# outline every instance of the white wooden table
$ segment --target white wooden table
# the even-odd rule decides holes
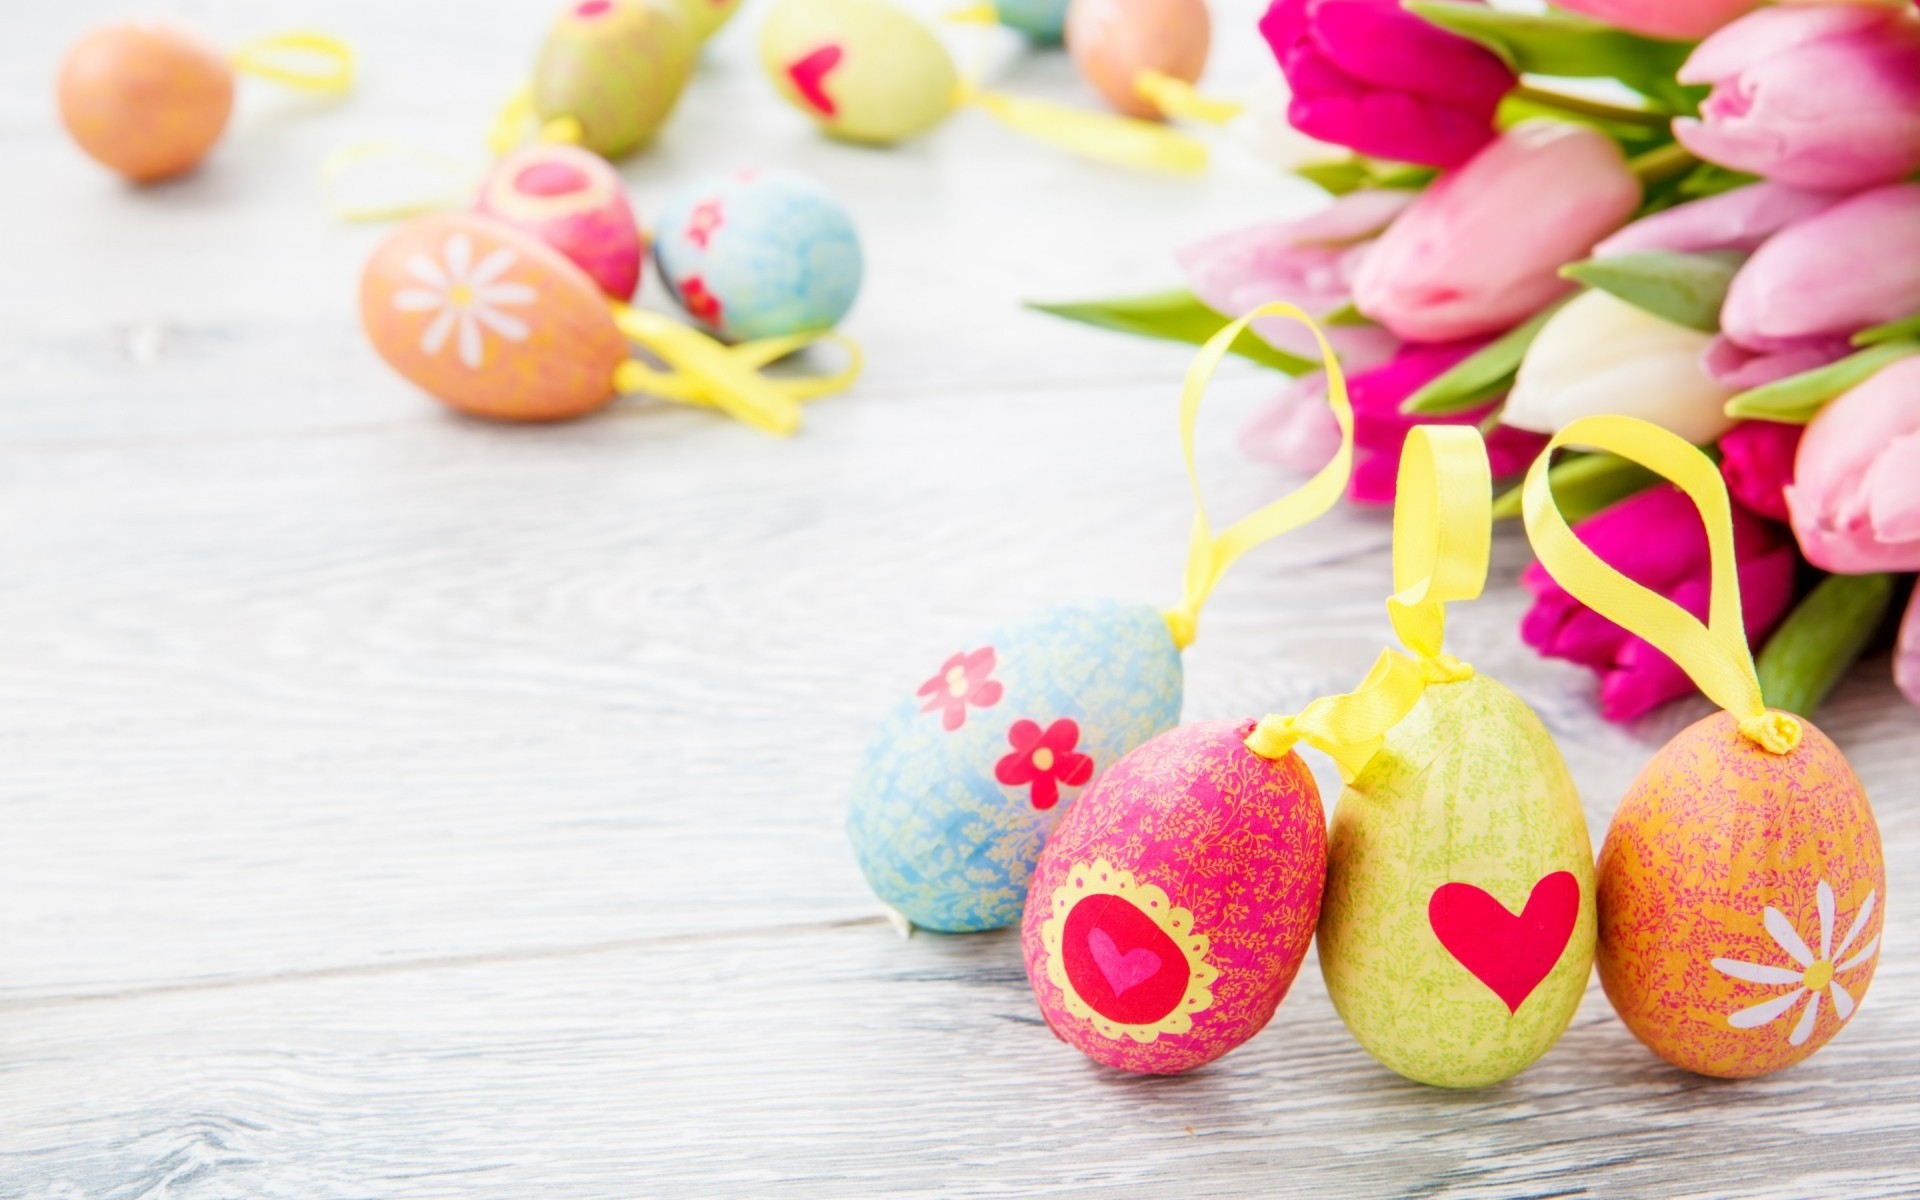
[[[175,11],[221,39],[321,24],[361,45],[365,87],[337,110],[247,84],[231,140],[196,178],[135,194],[84,162],[55,129],[50,82],[63,46],[120,2],[9,3],[0,31],[0,693],[0,1197],[41,1200],[762,1195],[1861,1196],[1920,1194],[1920,868],[1920,721],[1871,662],[1822,715],[1874,792],[1890,864],[1891,918],[1878,979],[1860,1016],[1815,1060],[1775,1078],[1730,1085],[1677,1073],[1637,1046],[1594,987],[1564,1042],[1532,1070],[1495,1089],[1450,1095],[1380,1069],[1343,1031],[1311,961],[1273,1024],[1247,1047],[1186,1079],[1119,1078],[1055,1042],[1037,1018],[1012,934],[902,940],[880,919],[841,835],[845,786],[873,720],[956,641],[1036,605],[1095,594],[1172,601],[1190,515],[1172,425],[1186,351],[1057,324],[1017,303],[1171,285],[1170,248],[1196,235],[1312,204],[1309,193],[1230,157],[1204,182],[1140,178],[1078,163],[967,114],[914,146],[885,153],[827,144],[773,98],[753,59],[752,10],[720,39],[660,146],[623,167],[644,212],[697,172],[780,163],[824,179],[854,208],[870,253],[869,283],[849,327],[871,354],[858,390],[814,407],[802,436],[782,444],[708,414],[637,403],[567,426],[510,429],[452,418],[387,371],[361,341],[352,301],[359,264],[382,231],[329,221],[314,176],[320,157],[354,138],[388,135],[479,158],[478,129],[532,54],[548,4],[193,0]],[[1190,718],[1258,714],[1352,682],[1386,637],[1387,521],[1346,511],[1249,559],[1223,586],[1188,657]],[[1533,702],[1564,744],[1597,838],[1636,767],[1697,705],[1625,731],[1598,724],[1584,674],[1537,660],[1516,641],[1523,544],[1506,536],[1489,597],[1455,613],[1455,648]],[[1222,378],[1203,461],[1224,508],[1269,497],[1284,481],[1231,451],[1231,428],[1273,382],[1244,366]],[[1214,77],[1230,89],[1260,62],[1245,6],[1223,21]],[[1081,97],[1063,58],[1017,61],[1009,85],[1032,94]]]

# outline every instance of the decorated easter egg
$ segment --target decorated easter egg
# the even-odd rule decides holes
[[[1430,686],[1336,803],[1330,837],[1327,888],[1319,924],[1319,954],[1328,991],[1341,1017],[1366,1051],[1407,1078],[1439,1086],[1468,1087],[1496,1082],[1522,1070],[1553,1046],[1572,1019],[1589,977],[1595,941],[1595,888],[1591,846],[1577,790],[1551,737],[1525,703],[1491,678],[1479,676]]]
[[[1267,1024],[1304,961],[1318,915],[1326,868],[1326,822],[1313,776],[1294,752],[1270,761],[1245,747],[1253,721],[1217,721],[1183,726],[1152,739],[1113,765],[1061,821],[1039,857],[1025,911],[1022,943],[1028,974],[1043,1015],[1056,1035],[1103,1064],[1135,1072],[1172,1074],[1204,1064],[1245,1042]]]
[[[678,0],[683,13],[686,17],[697,39],[704,42],[709,39],[731,20],[739,6],[740,0]]]
[[[761,29],[762,62],[782,96],[817,122],[830,135],[858,142],[889,144],[911,137],[941,122],[956,105],[959,82],[951,57],[930,28],[888,0],[778,0]]]
[[[221,52],[178,30],[159,25],[123,24],[92,30],[70,51],[60,70],[57,95],[64,125],[77,144],[94,159],[135,182],[150,182],[181,174],[198,164],[222,134],[232,108],[234,72]]]
[[[541,121],[569,118],[579,123],[580,144],[608,159],[624,156],[648,142],[671,113],[692,72],[698,52],[694,31],[677,0],[575,0],[558,16],[536,61],[531,87],[533,107]]]
[[[593,280],[555,249],[509,225],[471,213],[440,213],[415,220],[393,232],[375,251],[363,273],[360,290],[361,319],[369,340],[392,368],[449,406],[477,416],[524,421],[568,418],[598,408],[614,397],[614,373],[627,356],[627,346]]]
[[[996,0],[995,11],[999,22],[1022,33],[1034,41],[1043,44],[1056,44],[1062,39],[1068,0]]]
[[[1079,71],[1117,112],[1140,118],[1158,118],[1159,110],[1136,91],[1139,75],[1151,69],[1192,84],[1205,68],[1210,42],[1210,22],[1205,0],[1070,0],[1065,23],[1065,43]]]
[[[1788,755],[1772,755],[1738,733],[1735,717],[1722,711],[1682,731],[1648,763],[1619,806],[1601,851],[1598,874],[1600,978],[1618,1015],[1644,1044],[1671,1063],[1702,1074],[1732,1078],[1758,1076],[1802,1061],[1836,1035],[1861,1005],[1876,968],[1886,896],[1881,840],[1866,794],[1847,761],[1828,738],[1802,719],[1802,740]]]
[[[661,279],[672,296],[697,323],[724,339],[747,340],[832,329],[847,314],[859,290],[863,268],[861,248],[850,216],[834,196],[812,180],[785,171],[749,171],[703,181],[680,191],[663,209],[656,230],[654,254]]]
[[[624,301],[631,298],[639,280],[645,245],[621,178],[603,158],[579,147],[537,143],[518,150],[501,159],[485,177],[474,205],[475,211],[517,227],[552,246],[586,272],[608,296]]]
[[[945,657],[927,663],[928,676],[885,717],[855,776],[848,827],[856,858],[878,897],[921,927],[952,933],[995,929],[1019,921],[1032,867],[1052,826],[1097,773],[1178,720],[1182,697],[1182,663],[1163,615],[1150,607],[1107,601],[1049,608],[979,639],[956,643]]]

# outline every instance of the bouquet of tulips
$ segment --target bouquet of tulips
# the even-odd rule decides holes
[[[1143,335],[1197,340],[1268,299],[1289,299],[1320,318],[1349,367],[1359,449],[1350,497],[1363,505],[1390,502],[1403,438],[1415,423],[1473,422],[1487,431],[1496,472],[1519,477],[1553,433],[1586,414],[1617,413],[1649,419],[1717,454],[1731,495],[1747,625],[1771,704],[1807,713],[1905,610],[1893,663],[1899,688],[1920,705],[1920,599],[1905,601],[1920,560],[1920,16],[1911,3],[1762,4],[1757,0],[1562,0],[1549,12],[1515,12],[1457,0],[1275,0],[1259,24],[1289,90],[1284,103],[1250,107],[1285,117],[1261,142],[1289,147],[1290,167],[1334,196],[1313,216],[1225,233],[1179,253],[1190,289],[1125,300],[1042,306],[1049,312]],[[1624,461],[1596,453],[1556,464],[1555,489],[1583,539],[1612,566],[1704,619],[1708,601],[1708,542],[1688,499]],[[1623,722],[1693,690],[1685,675],[1658,651],[1580,605],[1535,565],[1523,580],[1537,598],[1520,631],[1529,646],[1598,672],[1604,716]],[[1242,434],[1246,452],[1303,471],[1323,465],[1339,440],[1311,351],[1291,324],[1277,324],[1236,349],[1293,377]]]

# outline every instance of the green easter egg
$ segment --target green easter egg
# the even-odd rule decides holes
[[[779,0],[767,17],[761,33],[762,62],[780,94],[833,136],[856,142],[890,144],[913,136],[943,121],[955,107],[960,83],[950,54],[926,25],[886,0]]]
[[[533,108],[543,122],[567,117],[579,122],[582,146],[608,159],[624,156],[650,140],[672,111],[694,68],[698,42],[678,0],[579,0],[566,8],[554,23],[536,61],[532,83]]]
[[[1570,1022],[1586,988],[1596,941],[1594,858],[1579,797],[1553,739],[1526,704],[1499,683],[1478,675],[1462,682],[1431,684],[1410,714],[1389,732],[1384,747],[1338,798],[1330,834],[1328,880],[1318,932],[1320,960],[1331,999],[1353,1035],[1380,1062],[1408,1078],[1443,1087],[1479,1087],[1515,1075],[1552,1047]]]

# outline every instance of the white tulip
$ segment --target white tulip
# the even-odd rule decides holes
[[[1575,297],[1549,319],[1530,346],[1520,366],[1501,420],[1510,426],[1542,433],[1555,433],[1581,417],[1604,414],[1640,417],[1700,445],[1711,442],[1735,423],[1723,411],[1734,390],[1718,383],[1704,369],[1704,353],[1713,336],[1669,322],[1596,288]]]

